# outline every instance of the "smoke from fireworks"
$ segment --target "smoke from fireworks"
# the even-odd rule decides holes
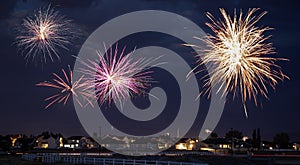
[[[83,106],[79,99],[78,100],[79,95],[85,99],[86,101],[90,101],[87,99],[91,96],[87,93],[81,91],[77,93],[77,90],[83,87],[85,83],[82,83],[83,76],[78,80],[72,84],[72,76],[73,78],[72,72],[69,65],[69,70],[68,74],[63,68],[62,71],[63,76],[59,76],[58,74],[54,73],[53,72],[54,79],[53,77],[52,82],[47,81],[36,84],[37,86],[46,87],[57,89],[57,93],[45,99],[45,101],[49,101],[48,105],[44,108],[46,109],[48,108],[55,103],[62,103],[65,105],[71,96],[72,95],[80,106]],[[90,102],[89,103],[92,105]]]
[[[28,62],[34,62],[32,61],[46,63],[48,58],[53,62],[55,57],[60,60],[58,49],[62,48],[63,49],[68,50],[67,45],[70,44],[70,38],[75,34],[72,34],[70,26],[71,21],[66,19],[65,17],[60,15],[58,12],[53,10],[50,5],[46,8],[42,8],[35,12],[32,17],[28,17],[24,19],[22,25],[18,29],[18,35],[16,38],[16,43],[19,48],[24,56],[25,60]]]
[[[205,65],[212,68],[212,72],[206,79],[205,87],[212,87],[219,85],[218,92],[221,92],[223,96],[233,91],[233,97],[240,94],[244,106],[246,117],[247,115],[246,107],[245,105],[247,100],[253,99],[257,106],[257,96],[260,95],[268,99],[268,84],[274,89],[278,82],[288,77],[283,74],[280,67],[274,62],[281,59],[267,56],[275,53],[271,43],[265,43],[270,36],[263,36],[264,32],[271,29],[267,27],[259,28],[254,25],[267,13],[263,12],[255,17],[254,14],[258,9],[249,9],[248,13],[244,16],[241,10],[238,16],[235,11],[233,19],[228,15],[226,13],[224,9],[220,9],[223,19],[218,21],[209,13],[206,14],[212,23],[206,23],[207,26],[211,28],[215,35],[209,35],[204,39],[199,39],[205,42],[207,46],[204,51],[199,56],[199,66]],[[207,88],[208,93],[211,89]]]
[[[142,58],[134,61],[131,57],[133,53],[125,54],[125,46],[122,50],[118,56],[118,46],[116,45],[115,49],[111,48],[108,52],[104,44],[105,50],[104,54],[98,51],[99,61],[94,61],[88,60],[88,62],[81,62],[87,67],[79,69],[84,75],[88,75],[89,78],[85,78],[85,82],[86,90],[90,90],[95,94],[97,99],[101,104],[105,102],[109,104],[113,101],[118,102],[121,104],[127,99],[131,97],[134,94],[143,94],[151,79],[150,75],[151,71],[147,71],[147,67],[151,60]]]

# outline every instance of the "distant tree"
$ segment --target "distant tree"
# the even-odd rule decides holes
[[[256,128],[258,129],[254,129],[252,135],[252,147],[255,148],[260,149],[261,147],[261,141],[260,128]]]
[[[258,149],[262,148],[261,147],[261,139],[260,128],[258,128],[257,131],[257,141],[256,139],[257,143],[256,141],[257,145],[256,143]]]
[[[67,144],[68,140],[67,138],[63,138],[63,144]]]
[[[231,129],[231,130],[226,133],[225,138],[228,139],[237,139],[241,140],[243,137],[242,132],[239,132],[241,131]]]
[[[257,137],[256,130],[257,129],[254,129],[252,134],[252,138],[254,142],[255,141]]]
[[[251,143],[253,148],[257,148],[257,143],[256,145],[257,141],[257,133],[256,129],[254,129],[252,135],[252,143]]]
[[[213,132],[211,133],[209,138],[214,139],[218,138],[218,137],[217,133]]]
[[[42,136],[46,139],[50,138],[50,132],[48,131],[44,132],[43,131]]]
[[[50,133],[50,137],[57,138],[58,135],[51,132]]]
[[[62,137],[64,136],[60,133],[56,134],[60,137]]]
[[[9,135],[5,136],[4,137],[2,136],[0,140],[0,148],[5,151],[7,151],[11,148],[12,142]]]
[[[31,134],[29,137],[29,138],[34,139],[35,137],[35,136]]]
[[[246,141],[245,141],[247,145],[246,148],[250,148],[254,146],[250,144],[254,143],[253,142],[253,140],[249,138],[250,139],[246,139]]]
[[[22,152],[23,151],[27,151],[33,148],[32,143],[32,142],[34,139],[32,135],[28,137],[27,135],[21,135],[23,136],[19,139],[18,140],[21,145]]]
[[[286,133],[279,133],[275,135],[273,140],[274,144],[278,145],[279,148],[288,148],[289,141],[290,139],[288,134]]]

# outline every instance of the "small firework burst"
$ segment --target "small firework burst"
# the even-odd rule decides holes
[[[87,90],[93,91],[94,94],[99,102],[102,104],[107,101],[108,105],[113,101],[118,102],[121,104],[127,99],[136,94],[144,94],[146,87],[148,86],[151,79],[150,75],[151,71],[147,70],[148,68],[148,64],[152,61],[141,58],[137,60],[133,60],[131,57],[133,53],[125,54],[125,46],[122,50],[118,56],[118,46],[116,45],[114,51],[112,47],[108,52],[104,44],[105,50],[104,54],[98,51],[99,61],[95,61],[89,60],[86,62],[82,62],[85,67],[80,69],[80,71],[85,77],[85,85]]]
[[[52,105],[56,103],[62,103],[65,105],[71,96],[72,95],[80,106],[84,105],[79,101],[78,97],[80,97],[80,96],[85,99],[83,100],[89,101],[90,94],[86,93],[81,90],[78,89],[83,88],[84,84],[82,80],[83,76],[78,80],[72,84],[72,79],[73,77],[71,69],[69,65],[69,72],[68,72],[63,69],[62,70],[63,77],[58,75],[59,74],[53,73],[54,79],[53,77],[52,82],[47,81],[36,84],[36,86],[47,87],[53,88],[59,91],[55,94],[45,99],[45,101],[46,101],[50,102],[46,105],[45,109],[49,108]],[[92,105],[91,101],[89,103]]]
[[[22,54],[27,62],[37,62],[46,63],[49,59],[53,62],[55,57],[60,61],[59,50],[57,50],[61,48],[67,50],[68,50],[67,45],[71,44],[70,43],[70,39],[74,36],[71,29],[71,21],[67,19],[49,6],[46,8],[42,8],[36,11],[33,16],[25,18],[22,23],[18,30],[18,34],[16,38],[16,43]]]
[[[261,95],[267,99],[268,88],[268,84],[274,89],[278,82],[288,77],[281,71],[281,69],[275,62],[283,59],[267,56],[275,53],[272,43],[266,43],[270,36],[264,36],[263,32],[270,30],[270,27],[259,28],[254,25],[267,13],[263,12],[257,16],[253,14],[259,9],[249,9],[248,13],[244,16],[241,10],[238,16],[235,11],[233,19],[228,15],[226,13],[224,9],[220,9],[223,19],[218,21],[209,13],[207,13],[207,17],[211,20],[212,23],[206,23],[207,26],[211,28],[215,35],[208,35],[207,38],[199,39],[203,41],[208,45],[205,49],[199,56],[199,66],[205,65],[212,68],[212,72],[207,77],[205,86],[208,87],[206,91],[210,91],[210,87],[219,86],[217,91],[222,93],[223,96],[231,92],[236,96],[237,94],[241,96],[245,111],[246,117],[247,115],[246,106],[245,105],[247,100],[253,99],[256,105],[258,95]],[[193,46],[197,47],[197,45],[189,45]]]

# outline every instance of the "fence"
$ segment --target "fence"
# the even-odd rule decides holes
[[[83,164],[104,165],[209,165],[206,163],[202,163],[182,162],[167,161],[151,160],[143,160],[127,159],[107,158],[94,157],[76,156],[60,156],[57,154],[53,154],[50,153],[46,154],[26,154],[22,155],[22,159],[32,161],[40,161],[44,163],[50,163],[61,162],[73,164]]]

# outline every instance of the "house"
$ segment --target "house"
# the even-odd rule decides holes
[[[66,139],[64,144],[63,145],[64,148],[79,149],[86,149],[99,148],[99,144],[92,138],[91,137],[77,136],[72,136]]]
[[[128,147],[128,146],[124,140],[123,142],[120,138],[116,137],[112,137],[109,135],[105,136],[100,142],[100,144],[103,148],[104,147],[108,149],[115,149],[113,150],[123,149],[127,147]]]
[[[52,134],[48,136],[42,135],[38,136],[36,139],[36,147],[34,148],[52,149],[56,149],[59,148],[63,146],[62,139],[62,137],[53,135]]]
[[[175,145],[175,149],[178,150],[198,150],[202,147],[205,147],[206,145],[204,143],[200,142],[198,138],[183,138],[179,140]]]
[[[164,150],[171,148],[173,145],[177,140],[176,138],[172,138],[171,136],[167,135],[164,135],[157,137],[158,147],[159,149]]]
[[[146,151],[157,150],[158,148],[158,143],[157,139],[149,137],[150,138],[141,137],[143,138],[139,138],[134,141],[130,144],[130,149],[132,150],[136,150],[136,149],[140,150],[142,149]]]
[[[84,137],[82,136],[72,136],[68,138],[67,139],[65,144],[63,144],[64,149],[65,148],[71,148],[73,149],[82,148],[81,141],[82,143],[81,139]]]
[[[231,147],[231,142],[228,140],[224,138],[210,138],[203,141],[203,142],[209,145],[210,148],[217,149],[230,149]]]
[[[261,144],[262,142],[261,146],[262,144],[262,149],[268,149],[266,150],[273,149],[273,145],[275,145],[271,142],[267,141],[262,141]]]
[[[11,148],[16,149],[28,150],[34,148],[36,146],[35,143],[36,145],[35,140],[36,140],[34,136],[26,137],[28,136],[23,135],[23,136],[15,141],[14,147]]]
[[[293,149],[297,151],[299,151],[300,149],[300,143],[299,142],[295,142],[294,144],[293,142]]]
[[[82,137],[79,142],[80,142],[79,144],[81,148],[86,149],[99,148],[99,144],[90,137]]]
[[[11,147],[14,148],[19,148],[20,147],[20,143],[18,142],[17,141],[19,139],[23,137],[19,134],[18,135],[14,135],[10,136],[11,142]],[[17,142],[17,146],[16,143],[16,142]]]

